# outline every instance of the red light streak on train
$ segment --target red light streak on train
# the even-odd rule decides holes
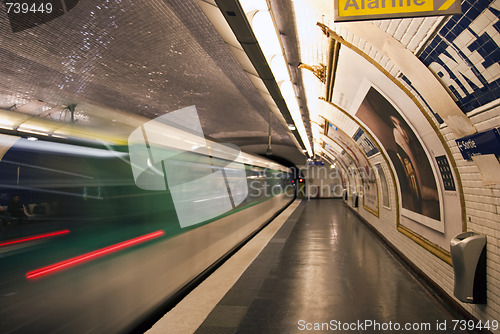
[[[164,235],[164,231],[157,231],[143,236],[132,239],[110,246],[103,248],[84,254],[41,268],[31,271],[26,274],[26,278],[31,279],[37,278],[73,266],[119,251]]]
[[[7,241],[0,243],[0,247],[12,245],[14,244],[26,242],[39,239],[47,238],[51,237],[66,234],[71,232],[68,229],[64,230],[52,232],[36,235],[23,238],[16,239]]]

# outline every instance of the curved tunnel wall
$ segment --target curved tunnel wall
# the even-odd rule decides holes
[[[486,3],[464,3],[464,15],[451,18],[436,30],[437,35],[429,40],[418,56],[408,51],[415,61],[420,62],[419,72],[411,69],[412,59],[398,57],[397,52],[391,49],[392,37],[388,34],[380,40],[374,30],[379,29],[371,23],[354,23],[338,28],[340,38],[345,38],[348,44],[364,37],[372,52],[364,57],[371,65],[371,69],[345,64],[341,61],[354,57],[340,54],[339,64],[336,70],[336,84],[337,94],[333,99],[333,108],[328,107],[323,112],[327,119],[335,120],[343,117],[342,113],[351,115],[357,122],[361,122],[381,148],[384,154],[369,158],[372,165],[380,165],[388,182],[389,206],[380,204],[384,196],[381,184],[381,177],[377,177],[380,213],[378,217],[361,205],[356,210],[429,277],[451,296],[453,295],[453,273],[448,254],[450,239],[464,229],[484,234],[488,237],[487,275],[489,300],[486,306],[460,304],[477,319],[492,320],[497,319],[500,306],[497,302],[500,291],[496,277],[500,268],[498,261],[498,230],[500,189],[494,175],[499,169],[498,159],[493,155],[476,157],[469,161],[462,156],[455,140],[472,133],[487,131],[498,127],[500,113],[498,84],[500,76],[498,57],[499,16],[498,1]],[[434,172],[442,208],[441,229],[426,225],[420,220],[405,216],[402,188],[399,172],[384,141],[387,131],[372,131],[374,118],[360,115],[357,108],[361,103],[352,101],[364,99],[370,89],[375,89],[394,107],[411,128],[422,144]],[[384,72],[389,81],[378,76],[385,71],[373,50],[381,51],[399,66],[396,70]],[[406,104],[401,97],[405,90],[411,93],[412,101]],[[441,84],[439,95],[428,90],[437,83]],[[431,241],[430,245],[419,241],[421,237]],[[424,79],[432,75],[433,85]],[[443,168],[443,155],[447,161]],[[451,175],[454,184],[448,182]]]
[[[463,230],[471,230],[488,235],[488,304],[484,306],[463,305],[480,320],[498,320],[500,312],[499,254],[500,188],[498,184],[498,161],[492,156],[475,157],[470,161],[463,159],[455,140],[469,134],[490,130],[500,125],[499,15],[500,0],[464,1],[463,15],[446,18],[408,19],[337,25],[330,24],[341,44],[338,56],[332,103],[317,100],[324,96],[311,88],[317,87],[324,92],[323,84],[311,73],[302,70],[313,122],[324,124],[326,119],[352,138],[360,128],[381,152],[367,157],[376,178],[377,210],[369,209],[362,196],[357,211],[408,258],[451,296],[453,288],[453,272],[449,262],[448,246],[451,238]],[[218,139],[245,140],[261,144],[266,142],[269,98],[264,84],[254,88],[257,71],[241,70],[243,50],[235,38],[231,43],[216,34],[225,29],[219,21],[210,23],[195,1],[149,1],[140,9],[131,3],[127,10],[104,7],[98,12],[90,1],[81,1],[68,15],[18,34],[18,38],[2,39],[2,59],[7,61],[1,71],[15,79],[3,82],[1,106],[5,108],[17,107],[20,115],[30,107],[43,117],[69,118],[69,104],[79,100],[75,115],[92,128],[107,109],[103,108],[90,113],[83,103],[90,101],[114,109],[127,110],[148,118],[192,104],[199,106],[203,125],[208,134]],[[421,145],[432,171],[439,202],[439,213],[427,213],[408,204],[404,194],[401,177],[384,134],[372,129],[372,119],[357,114],[370,91],[380,94],[395,111],[390,111],[406,123]],[[317,125],[312,125],[315,138],[324,143],[315,151],[343,161],[344,170],[360,167],[350,158],[343,158],[342,153],[349,145],[335,145]],[[315,25],[319,19],[314,18],[308,30],[318,32],[321,38],[319,44],[301,45],[302,49],[321,55],[317,62],[326,63],[328,40]],[[288,148],[297,146],[289,138],[285,123],[273,127],[274,138]],[[445,156],[456,190],[447,189],[439,167]],[[344,179],[364,191],[364,184],[360,176],[350,174]],[[7,21],[3,19],[0,29],[11,38]],[[200,0],[204,7],[218,11],[216,6]],[[64,39],[53,34],[68,28]],[[45,100],[46,105],[32,106],[39,99]],[[303,11],[298,19],[302,20],[309,12]],[[92,27],[87,27],[87,18],[93,20]],[[387,188],[382,184],[382,174],[387,182]],[[122,52],[122,45],[129,47],[128,52]],[[91,34],[81,34],[88,28]],[[91,10],[94,16],[86,16]]]

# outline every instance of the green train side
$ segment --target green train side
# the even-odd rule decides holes
[[[0,276],[0,294],[3,306],[0,310],[0,327],[3,333],[117,333],[130,331],[199,275],[259,229],[294,198],[295,188],[292,175],[288,169],[256,157],[245,155],[243,166],[246,178],[230,184],[239,184],[240,190],[232,186],[231,191],[245,191],[246,196],[243,201],[226,212],[188,227],[181,227],[171,192],[167,190],[155,191],[140,189],[134,180],[127,146],[87,145],[40,140],[31,141],[26,138],[0,135],[4,155],[0,161],[0,204],[4,210],[0,214],[0,262],[2,270]],[[194,153],[191,164],[209,164],[215,172],[233,162],[218,157]],[[23,217],[12,217],[8,212],[8,206],[14,195],[18,195],[25,209]],[[179,173],[187,173],[181,167],[185,161],[179,161]],[[186,191],[196,192],[196,181],[193,186]],[[216,204],[218,198],[206,198]],[[191,210],[200,210],[194,205]]]

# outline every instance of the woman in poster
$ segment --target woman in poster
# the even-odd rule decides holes
[[[356,115],[362,121],[366,124],[383,145],[393,164],[399,180],[402,196],[402,207],[406,209],[440,221],[440,213],[438,193],[433,171],[426,154],[418,139],[406,122],[393,106],[374,88],[370,88]]]

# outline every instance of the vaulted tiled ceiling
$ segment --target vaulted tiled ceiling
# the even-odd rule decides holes
[[[76,105],[73,117],[78,123],[105,128],[120,121],[113,111],[124,112],[148,119],[191,105],[196,105],[206,135],[221,141],[230,142],[251,153],[265,154],[268,144],[269,118],[272,113],[272,145],[274,154],[298,164],[304,163],[303,145],[297,133],[289,130],[289,117],[272,94],[258,77],[255,68],[260,66],[251,55],[246,55],[233,26],[228,25],[223,18],[236,13],[219,10],[220,5],[237,4],[236,0],[201,0],[99,1],[81,0],[68,13],[47,23],[17,32],[12,32],[5,12],[0,10],[0,58],[2,62],[0,88],[0,108],[68,122],[68,105]],[[422,99],[398,67],[381,49],[351,30],[352,25],[333,22],[333,1],[315,0],[270,0],[265,3],[271,10],[287,63],[308,140],[314,143],[316,152],[321,148],[325,115],[338,114],[333,122],[348,132],[358,125],[336,108],[317,99],[325,96],[325,86],[311,72],[297,67],[301,62],[310,65],[326,64],[328,55],[328,40],[316,23],[320,22],[331,29],[381,71],[392,78],[418,102]],[[401,44],[417,57],[447,21],[449,17],[428,17],[384,20],[365,22]],[[333,104],[345,109],[350,106],[353,88],[347,75],[339,79],[332,97]],[[250,17],[235,16],[236,25],[249,26]],[[358,64],[344,56],[343,68],[357,68]]]
[[[5,11],[0,10],[0,104],[0,108],[37,115],[59,121],[67,121],[65,106],[76,104],[74,118],[78,124],[102,127],[102,131],[118,121],[112,111],[116,110],[151,119],[168,112],[192,105],[196,106],[206,135],[220,141],[233,143],[252,153],[264,153],[268,142],[269,108],[236,59],[195,1],[82,1],[62,16],[44,24],[17,32],[12,31]],[[299,163],[304,157],[286,128],[274,117],[272,123],[272,135],[273,153]],[[108,112],[109,124],[102,122],[103,112]]]

